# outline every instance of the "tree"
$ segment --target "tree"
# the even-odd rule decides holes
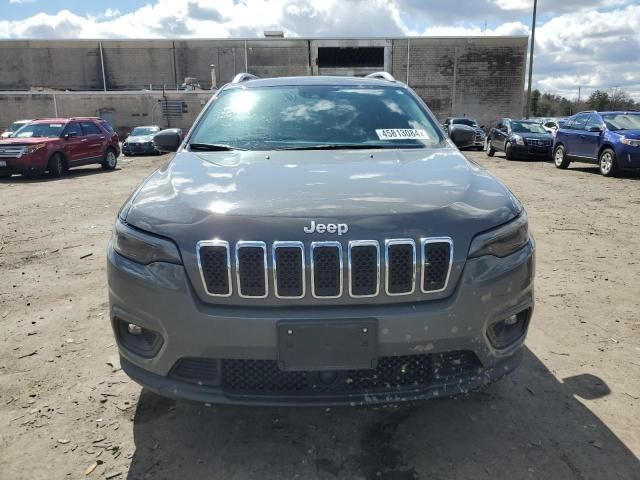
[[[589,97],[587,104],[589,108],[593,110],[602,111],[606,110],[610,108],[610,98],[607,92],[599,90],[595,90]]]
[[[610,90],[609,99],[610,99],[608,109],[613,110],[628,110],[632,109],[637,106],[635,101],[622,89],[617,87]]]

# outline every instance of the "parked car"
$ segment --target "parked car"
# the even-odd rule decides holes
[[[551,158],[553,137],[544,129],[540,123],[528,120],[514,120],[507,118],[503,118],[490,132],[487,138],[486,147],[486,152],[489,157],[493,156],[496,151],[503,151],[507,160],[519,158],[529,158],[533,157],[542,158]]]
[[[548,119],[542,122],[543,128],[553,136],[558,129],[563,127],[566,123],[567,119],[565,118],[558,119],[552,118],[553,119]]]
[[[153,138],[160,130],[160,126],[138,126],[133,129],[130,134],[123,143],[122,147],[122,151],[125,156],[128,156],[136,154],[158,154],[160,153],[154,145]]]
[[[479,150],[481,150],[485,147],[486,134],[484,130],[484,126],[479,126],[475,119],[465,117],[451,117],[447,118],[443,124],[444,131],[448,134],[453,125],[463,125],[474,128],[476,132],[475,140],[473,146],[474,147]]]
[[[577,114],[569,119],[566,125],[556,133],[554,145],[554,162],[557,167],[562,169],[567,168],[572,161],[598,164],[601,174],[605,176],[615,176],[622,170],[635,170],[640,169],[640,112],[609,111],[605,112],[588,111]]]
[[[60,177],[70,168],[99,162],[107,170],[115,169],[119,152],[119,138],[107,122],[99,118],[87,117],[70,118],[37,119],[24,126],[10,138],[0,140],[0,177],[6,178],[15,173],[36,173],[48,171],[51,176]]]
[[[109,314],[125,372],[137,382],[162,395],[205,402],[253,404],[370,404],[459,394],[499,379],[518,365],[533,306],[534,244],[528,229],[526,212],[507,187],[487,171],[464,157],[452,142],[463,148],[475,140],[463,130],[447,139],[432,113],[409,87],[380,72],[376,78],[306,77],[260,79],[244,73],[216,92],[184,140],[173,130],[161,131],[154,140],[162,150],[178,151],[170,162],[147,178],[120,210],[108,251]]]
[[[8,138],[20,128],[25,125],[31,122],[33,120],[19,120],[14,122],[10,125],[7,128],[0,136],[0,138]]]

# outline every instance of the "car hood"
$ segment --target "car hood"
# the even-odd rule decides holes
[[[551,139],[552,137],[550,133],[549,132],[541,133],[514,132],[513,135],[518,135],[524,138],[543,139]]]
[[[621,130],[613,132],[628,138],[633,139],[640,139],[640,129],[632,129],[628,130]]]
[[[129,136],[125,141],[125,143],[130,143],[128,142],[135,143],[149,142],[153,141],[153,139],[154,135],[145,135],[143,136]]]
[[[12,145],[16,144],[19,145],[26,145],[42,143],[49,142],[54,142],[60,140],[56,136],[55,138],[45,137],[29,137],[17,138],[13,137],[11,138],[5,138],[0,141],[0,145]]]
[[[479,222],[481,230],[502,223],[518,214],[520,206],[509,190],[484,169],[470,162],[455,149],[440,147],[420,150],[322,151],[223,152],[208,153],[179,152],[171,162],[151,175],[141,186],[127,208],[126,221],[146,230],[163,234],[189,228],[202,228],[214,219],[237,217],[249,217],[272,223],[269,217],[315,219],[369,218],[373,216],[395,218],[399,215],[430,214],[448,217],[448,221],[470,220]],[[422,227],[436,229],[433,224]]]

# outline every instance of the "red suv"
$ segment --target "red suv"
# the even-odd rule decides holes
[[[115,169],[120,151],[118,136],[107,122],[99,118],[89,117],[78,117],[66,119],[59,118],[35,120],[16,131],[11,138],[0,140],[0,178],[7,178],[15,173],[34,173],[48,171],[52,177],[61,177],[69,168],[96,163],[101,164],[104,169],[111,170]]]

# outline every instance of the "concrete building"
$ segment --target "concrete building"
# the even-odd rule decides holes
[[[503,116],[522,116],[527,37],[412,37],[385,39],[277,39],[112,40],[0,40],[0,129],[17,118],[59,115],[102,115],[121,131],[144,122],[188,128],[208,97],[214,80],[218,86],[230,81],[236,73],[247,71],[261,77],[301,75],[362,75],[383,69],[414,88],[439,118],[455,115],[467,115],[485,123]],[[194,77],[205,92],[181,92],[181,85],[186,77]],[[215,76],[210,66],[215,64]]]

